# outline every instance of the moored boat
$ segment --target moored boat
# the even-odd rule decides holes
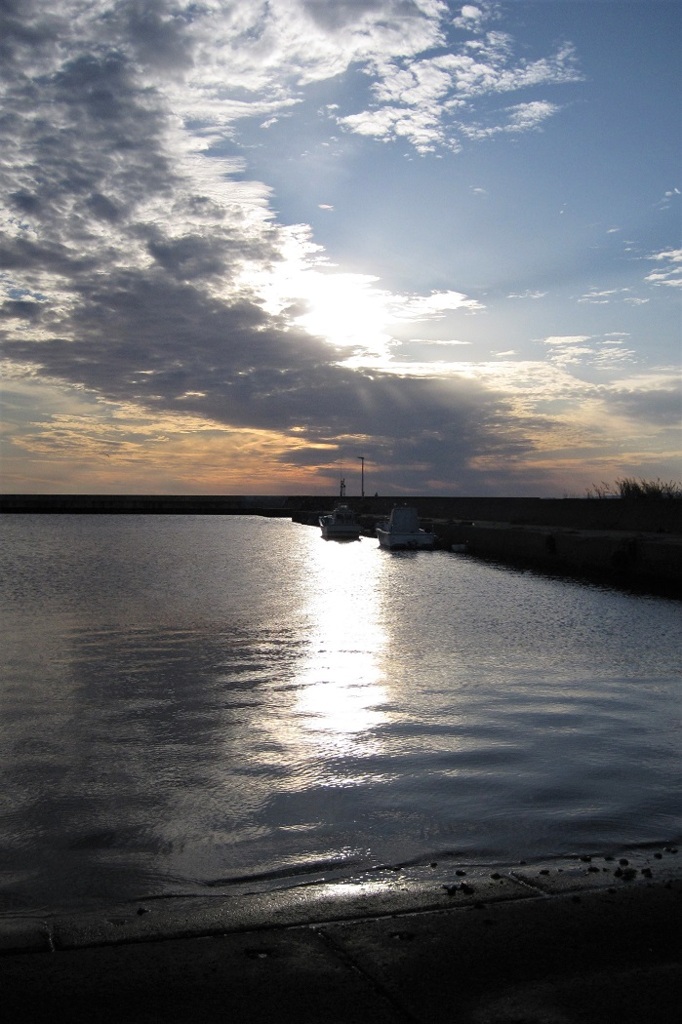
[[[337,505],[330,514],[319,516],[319,522],[324,539],[347,540],[356,540],[360,538],[361,527],[352,509],[346,505]]]
[[[377,525],[375,532],[381,546],[393,550],[408,549],[433,549],[435,544],[435,533],[420,528],[417,509],[410,506],[395,506],[392,511],[388,521]]]

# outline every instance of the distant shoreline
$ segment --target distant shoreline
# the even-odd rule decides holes
[[[409,504],[417,507],[420,517],[448,521],[479,521],[529,526],[538,525],[572,529],[630,531],[682,535],[682,501],[667,498],[633,501],[623,499],[447,496],[378,496],[346,496],[343,500],[359,514],[382,516],[388,514],[394,505]],[[0,494],[0,513],[190,514],[247,514],[288,517],[303,512],[313,514],[331,509],[340,499],[336,496],[312,495],[132,495],[98,494]]]

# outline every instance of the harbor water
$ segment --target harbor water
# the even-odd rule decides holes
[[[456,552],[387,552],[372,537],[345,543],[322,540],[319,530],[283,520],[247,516],[7,515],[0,517],[1,624],[3,637],[0,690],[0,913],[50,906],[80,906],[156,896],[231,891],[245,884],[264,887],[362,871],[376,866],[439,861],[490,865],[542,858],[600,853],[682,839],[682,619],[680,602],[499,567]]]

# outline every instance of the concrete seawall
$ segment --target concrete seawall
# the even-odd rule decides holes
[[[682,597],[682,536],[626,531],[580,530],[487,523],[457,524],[433,523],[441,546],[450,549],[454,545],[465,544],[468,554],[515,564],[532,566],[551,573],[585,575],[602,578],[614,584],[660,590],[670,596]]]
[[[378,496],[361,498],[352,496],[343,499],[358,513],[385,517],[396,503],[415,505],[421,517],[442,520],[501,522],[517,525],[543,525],[585,530],[621,530],[682,535],[682,502],[668,499],[637,501],[568,498],[564,499],[430,496]],[[93,494],[0,494],[0,512],[10,513],[191,514],[257,514],[286,517],[298,512],[316,512],[330,509],[340,500],[335,496],[285,495],[115,495]]]

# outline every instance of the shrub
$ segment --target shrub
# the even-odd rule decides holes
[[[620,498],[626,500],[682,499],[682,484],[674,481],[665,482],[659,479],[652,481],[630,477],[615,480],[615,488],[603,481],[600,485],[595,485],[587,491],[587,498]]]

